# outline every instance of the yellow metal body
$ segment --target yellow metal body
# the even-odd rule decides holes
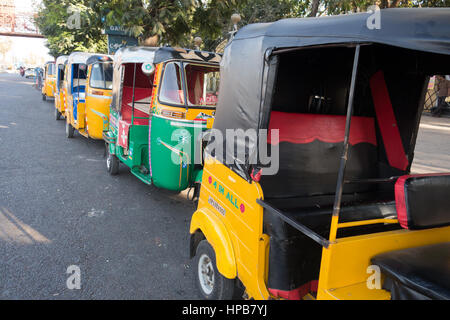
[[[63,115],[64,115],[65,105],[64,107],[65,101],[65,89],[63,86],[60,91],[58,95],[56,92],[54,101],[55,105],[55,108]],[[63,85],[64,87],[64,84]]]
[[[202,232],[215,251],[218,271],[227,278],[238,277],[245,287],[248,297],[256,299],[268,299],[270,295],[266,286],[268,270],[269,236],[263,233],[263,208],[255,201],[264,197],[259,183],[253,181],[250,183],[213,158],[206,158],[198,207],[191,220],[190,233]],[[371,258],[380,253],[406,248],[450,241],[450,227],[412,231],[404,229],[336,239],[337,229],[365,224],[382,223],[398,223],[394,219],[361,221],[339,224],[337,217],[331,225],[330,238],[331,243],[328,248],[323,248],[318,287],[317,299],[362,299],[366,300],[390,299],[390,293],[382,289],[369,289],[367,281],[371,275],[368,271]],[[306,298],[313,298],[310,294]]]
[[[367,281],[371,274],[367,269],[371,264],[370,259],[380,253],[401,249],[445,242],[450,241],[450,227],[444,227],[430,229],[411,231],[405,229],[337,239],[327,248],[323,248],[317,299],[345,299],[358,300],[389,299],[390,295],[387,291],[380,289],[370,289],[367,285]]]
[[[67,66],[64,66],[64,78],[61,82],[61,87],[58,94],[57,85],[57,79],[55,79],[55,95],[54,99],[55,107],[60,113],[63,117],[65,113],[66,97],[66,93],[67,89],[66,86],[66,82]],[[58,65],[56,65],[56,77],[57,75],[58,69]]]
[[[112,89],[106,89],[92,88],[90,85],[90,81],[92,65],[89,65],[87,69],[87,77],[85,87],[84,102],[78,102],[77,107],[77,121],[74,117],[74,102],[77,98],[70,93],[70,89],[68,83],[65,92],[66,108],[66,121],[70,123],[81,135],[94,139],[103,139],[103,131],[108,130],[109,116],[109,109],[112,99]]]
[[[270,296],[266,286],[269,237],[263,233],[263,208],[256,203],[256,199],[262,199],[263,195],[260,185],[254,182],[249,183],[215,159],[208,157],[205,161],[198,207],[192,218],[190,229],[191,234],[201,231],[215,251],[218,271],[228,278],[239,278],[245,286],[249,296],[258,299],[266,299]]]
[[[85,110],[85,119],[86,131],[90,138],[97,139],[103,139],[102,135],[104,130],[105,132],[108,128],[109,118],[109,109],[112,99],[112,89],[104,89],[92,88],[90,85],[90,79],[91,75],[92,65],[88,66],[88,77],[86,85]]]
[[[46,96],[47,97],[54,97],[54,95],[56,87],[55,88],[56,82],[56,78],[55,74],[49,74],[49,65],[52,63],[47,63],[44,68],[44,79],[42,89],[42,94]],[[54,68],[54,62],[53,64],[53,70]]]

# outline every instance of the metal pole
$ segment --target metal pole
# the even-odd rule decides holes
[[[136,71],[136,67],[137,63],[134,63],[134,68],[133,83],[132,100],[132,122],[130,123],[134,124],[134,112],[135,96],[135,85]]]
[[[329,241],[333,243],[336,239],[337,232],[337,228],[339,217],[342,195],[343,191],[345,171],[348,155],[349,137],[350,131],[351,119],[353,112],[353,108],[354,92],[360,51],[360,47],[359,43],[356,47],[355,52],[352,71],[352,75],[349,96],[347,111],[346,121],[344,142],[343,151],[340,162],[340,165],[337,182],[335,199],[333,208],[333,212],[330,231],[330,236]]]

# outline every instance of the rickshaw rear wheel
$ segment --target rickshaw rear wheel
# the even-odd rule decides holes
[[[45,101],[46,101],[46,95],[44,94],[42,94],[42,100]]]
[[[66,122],[66,137],[69,138],[73,138],[74,134],[74,129],[71,124],[67,121]]]
[[[114,155],[110,153],[109,149],[109,145],[106,145],[107,159],[107,171],[112,175],[117,175],[119,170],[119,159]]]
[[[55,108],[55,118],[56,120],[60,120],[61,118],[61,113],[57,110],[59,109]]]
[[[202,296],[207,300],[230,300],[234,297],[235,283],[235,279],[229,279],[223,276],[217,269],[216,262],[215,252],[213,248],[207,240],[201,240],[197,247],[195,258],[195,274],[196,282]]]

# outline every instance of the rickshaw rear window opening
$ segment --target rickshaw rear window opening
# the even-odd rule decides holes
[[[83,93],[84,95],[87,76],[87,66],[84,64],[72,64],[71,76],[71,80],[70,82],[71,86],[72,94]]]
[[[123,77],[121,85],[120,98],[120,112],[123,120],[131,123],[132,118],[134,118],[134,124],[144,125],[148,125],[148,120],[150,112],[150,105],[153,87],[153,78],[144,74],[141,69],[143,63],[126,63],[121,66],[123,73]]]

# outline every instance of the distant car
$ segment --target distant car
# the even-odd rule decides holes
[[[25,78],[34,78],[36,74],[36,72],[34,68],[27,68],[25,71]]]

